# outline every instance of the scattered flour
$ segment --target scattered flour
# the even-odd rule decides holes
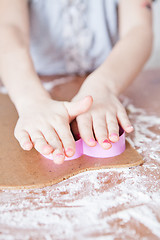
[[[49,91],[55,87],[59,85],[73,81],[74,77],[73,77],[67,76],[69,77],[63,77],[56,79],[52,80],[54,81],[51,80],[47,82],[42,82],[43,85],[46,90]],[[0,79],[0,93],[5,94],[7,94],[7,90],[3,84],[2,83]]]
[[[154,115],[150,115],[142,109],[137,108],[131,104],[127,98],[125,98],[126,104],[129,111],[129,116],[134,125],[135,129],[134,133],[127,137],[129,142],[144,156],[145,162],[143,166],[123,169],[113,169],[93,171],[82,173],[67,180],[50,187],[41,189],[14,191],[5,190],[0,192],[0,239],[10,240],[15,239],[44,239],[48,240],[53,239],[90,240],[96,239],[100,240],[125,239],[149,239],[156,240],[160,239],[160,137],[160,117]],[[45,84],[47,90],[52,86]]]
[[[63,78],[59,78],[52,81],[52,80],[48,82],[43,82],[43,85],[46,90],[49,91],[55,87],[56,86],[66,83],[73,81],[73,77],[67,77]]]

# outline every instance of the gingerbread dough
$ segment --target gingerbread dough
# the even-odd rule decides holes
[[[0,189],[18,189],[35,188],[39,188],[51,185],[57,183],[77,174],[88,170],[92,170],[106,168],[133,167],[142,164],[143,160],[141,156],[126,142],[126,150],[120,155],[115,157],[103,159],[101,158],[93,158],[85,155],[75,160],[67,161],[62,165],[55,165],[52,161],[47,159],[42,156],[36,151],[34,149],[29,152],[22,150],[19,145],[13,134],[14,128],[18,117],[15,109],[8,96],[0,94],[0,100],[1,104],[0,111],[0,166]],[[69,92],[73,94],[75,90],[75,83],[71,83],[65,86],[65,91],[67,87],[74,90]],[[53,91],[61,93],[60,89],[64,86],[59,86]],[[69,98],[67,96],[67,101]]]

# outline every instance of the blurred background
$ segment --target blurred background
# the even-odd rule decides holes
[[[154,34],[154,41],[153,52],[151,57],[147,63],[145,67],[145,69],[158,68],[160,69],[160,0],[156,0],[156,1],[153,5],[153,11],[154,15],[153,18]]]

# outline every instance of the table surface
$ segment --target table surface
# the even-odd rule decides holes
[[[128,140],[144,158],[145,162],[142,166],[132,168],[120,169],[109,169],[86,172],[73,177],[55,185],[41,189],[25,190],[4,190],[0,191],[0,239],[41,239],[61,239],[59,240],[78,239],[116,239],[151,239],[153,240],[160,239],[160,136],[160,71],[156,70],[142,73],[120,98],[128,110],[129,116],[135,128],[135,132],[127,136]],[[58,86],[57,83],[62,84],[67,81],[69,86],[74,85],[75,92],[83,80],[82,78],[66,77],[62,77],[58,79],[47,78],[44,82],[45,89],[51,89],[52,93],[56,94],[56,98],[61,99],[62,94],[67,94],[66,90],[62,86]]]

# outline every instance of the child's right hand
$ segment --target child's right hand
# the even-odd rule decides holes
[[[42,154],[49,154],[53,152],[53,158],[55,163],[59,164],[63,163],[65,156],[70,157],[74,155],[75,149],[75,142],[71,132],[69,123],[78,115],[87,111],[91,107],[93,99],[89,95],[81,100],[76,102],[56,101],[49,98],[42,100],[39,102],[33,101],[29,104],[18,110],[19,118],[15,128],[14,134],[19,143],[24,150],[31,150],[34,145],[36,150]]]

